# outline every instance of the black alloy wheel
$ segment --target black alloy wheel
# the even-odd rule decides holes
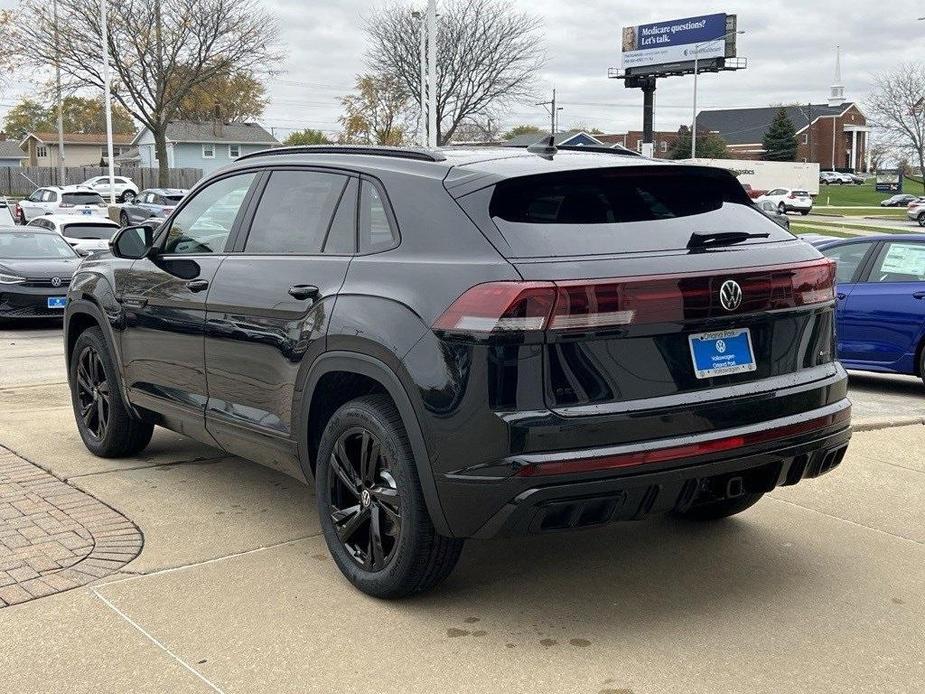
[[[103,440],[106,436],[109,426],[112,403],[112,390],[107,380],[101,357],[94,347],[86,346],[79,355],[77,365],[77,387],[78,413],[90,433],[98,440]]]
[[[330,458],[330,468],[335,474],[329,477],[330,517],[339,539],[349,556],[366,571],[378,572],[387,566],[399,545],[402,527],[400,498],[396,481],[392,473],[392,464],[377,437],[365,428],[355,427],[344,432],[335,443]]]

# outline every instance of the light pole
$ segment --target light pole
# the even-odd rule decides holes
[[[427,87],[426,38],[427,34],[425,13],[418,11],[412,11],[411,15],[419,24],[419,68],[420,72],[419,83],[419,110],[418,145],[422,147],[427,147],[427,124],[426,93]]]
[[[104,104],[106,127],[108,164],[110,199],[110,204],[115,204],[113,135],[112,130],[110,67],[108,44],[108,25],[107,10],[108,0],[101,0],[101,43],[103,63],[102,67],[104,86]]]
[[[61,84],[60,51],[58,17],[57,0],[53,0],[54,41],[55,45],[56,88],[57,110],[58,157],[59,182],[58,183],[62,186],[66,185],[65,176],[64,141],[63,134],[63,106]]]
[[[692,129],[691,136],[691,159],[696,158],[696,147],[697,127],[696,123],[697,117],[697,96],[698,84],[699,52],[701,47],[707,44],[725,39],[734,34],[741,35],[746,32],[743,30],[733,31],[728,32],[721,36],[714,39],[702,42],[694,45],[694,70],[693,74],[694,78],[693,97]]]
[[[437,77],[436,50],[437,13],[436,0],[428,0],[427,11],[427,34],[428,76],[428,146],[435,149],[438,145],[436,102]]]

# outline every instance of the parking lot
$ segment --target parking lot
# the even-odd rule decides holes
[[[100,535],[126,537],[123,548],[74,565],[80,587],[0,608],[0,638],[6,644],[2,689],[13,692],[82,691],[366,692],[388,691],[500,691],[620,693],[676,692],[920,692],[925,678],[925,603],[921,589],[925,582],[925,385],[913,378],[852,375],[851,388],[859,429],[842,466],[822,479],[778,490],[740,517],[712,525],[692,525],[666,519],[570,534],[467,544],[459,569],[438,591],[410,600],[380,603],[347,585],[327,556],[309,489],[290,479],[162,430],[136,460],[102,460],[88,454],[75,431],[64,378],[60,329],[34,324],[0,331],[0,505],[11,498],[9,469],[28,470],[31,485],[67,485],[86,494],[87,524],[119,514],[144,537],[132,547],[131,528]],[[120,566],[94,578],[92,566]]]

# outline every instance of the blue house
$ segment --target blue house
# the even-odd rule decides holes
[[[21,166],[24,159],[26,159],[26,154],[20,147],[17,141],[5,139],[2,133],[0,133],[0,167],[17,167]]]
[[[167,155],[169,168],[201,168],[204,175],[224,166],[242,155],[281,145],[264,127],[253,123],[224,123],[217,120],[206,122],[176,121],[169,124],[167,130]],[[131,144],[138,149],[139,165],[143,167],[157,167],[154,138],[149,129],[143,128]]]
[[[560,132],[556,134],[554,142],[556,146],[591,146],[604,147],[609,146],[599,140],[593,136],[583,131],[569,131],[567,132]],[[548,133],[544,132],[542,133],[529,133],[515,137],[501,143],[503,146],[520,147],[528,146],[538,142],[542,139],[549,137]]]

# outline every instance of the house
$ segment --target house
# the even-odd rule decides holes
[[[98,166],[107,156],[107,142],[105,134],[91,133],[63,133],[65,166]],[[27,166],[58,167],[60,160],[58,149],[59,138],[57,132],[30,132],[19,144],[21,151],[25,152],[25,161]],[[113,134],[114,155],[119,156],[124,148],[128,148],[133,138],[133,134]]]
[[[557,133],[554,140],[555,146],[607,146],[594,136],[582,131],[570,131]],[[534,144],[545,138],[549,137],[549,133],[543,132],[541,133],[529,133],[515,137],[502,143],[503,146],[514,147],[522,147]]]
[[[642,152],[643,131],[632,130],[625,133],[603,134],[595,135],[596,139],[608,146],[619,145],[637,152]],[[678,141],[678,131],[653,131],[654,154],[655,158],[667,158],[670,151]]]
[[[856,171],[869,169],[868,140],[871,129],[867,124],[866,117],[855,102],[834,103],[824,104],[789,105],[783,107],[796,130],[798,148],[796,161],[818,163],[822,169]],[[763,138],[781,106],[729,109],[701,111],[697,117],[698,133],[705,131],[715,132],[727,142],[730,157],[738,159],[761,159],[764,154]]]
[[[254,123],[225,123],[217,120],[206,122],[178,121],[167,124],[167,155],[169,168],[200,168],[205,175],[229,163],[240,156],[282,144],[262,127]],[[141,167],[158,167],[154,139],[149,129],[143,128],[131,144],[137,147]]]
[[[5,133],[0,133],[0,167],[20,167],[26,156],[22,149],[20,149],[18,141],[8,140]]]

